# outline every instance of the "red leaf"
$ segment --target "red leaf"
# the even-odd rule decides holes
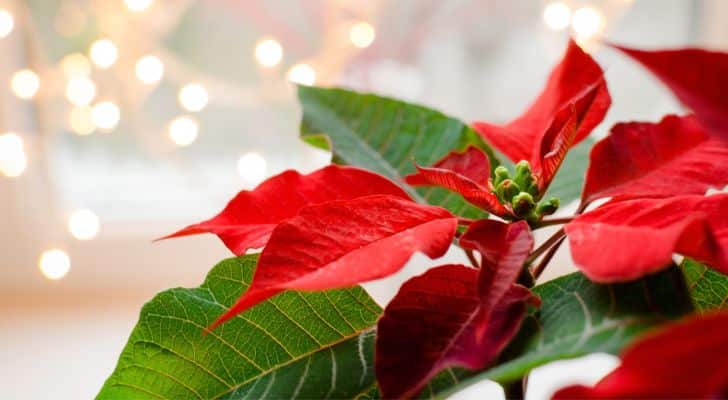
[[[486,154],[478,148],[471,146],[462,153],[452,152],[431,167],[424,167],[416,166],[419,172],[406,176],[406,182],[412,185],[434,185],[443,187],[455,192],[471,203],[493,214],[501,216],[509,214],[508,210],[502,205],[494,193],[490,178],[490,163]]]
[[[724,140],[728,139],[728,77],[728,53],[715,52],[695,48],[655,51],[644,51],[616,45],[611,45],[615,48],[620,50],[644,66],[665,84],[683,104],[692,109],[704,125]]]
[[[251,191],[242,191],[232,199],[221,213],[209,220],[189,226],[164,238],[178,237],[202,233],[213,233],[219,236],[228,248],[237,255],[244,254],[248,249],[263,247],[276,225],[285,219],[295,216],[302,207],[334,200],[342,200],[377,194],[387,194],[409,199],[406,193],[398,186],[384,177],[361,169],[331,165],[307,175],[302,175],[295,171],[287,171],[270,178]]]
[[[484,307],[485,297],[480,295],[478,287],[478,270],[461,265],[445,265],[430,270],[422,275],[411,279],[403,285],[397,295],[387,307],[378,324],[375,360],[375,371],[383,398],[408,398],[416,395],[429,379],[445,368],[459,366],[471,369],[480,369],[490,364],[515,335],[526,313],[526,302],[533,297],[529,290],[519,285],[512,285],[495,308],[491,310]]]
[[[516,280],[524,267],[524,263],[533,247],[534,241],[528,225],[526,221],[520,221],[508,224],[494,220],[480,220],[471,224],[460,240],[460,244],[463,248],[476,250],[482,254],[482,260],[479,287],[484,296],[483,306],[486,310],[494,308]]]
[[[725,336],[728,331],[728,313],[723,312],[691,318],[673,324],[656,333],[650,334],[634,343],[623,352],[621,365],[593,387],[573,386],[561,390],[555,394],[554,399],[699,399],[717,399],[728,398],[728,343]]]
[[[573,105],[576,109],[578,128],[572,146],[583,140],[596,125],[602,121],[611,103],[610,97],[603,76],[603,72],[599,65],[572,40],[570,40],[567,50],[561,61],[553,70],[548,79],[547,85],[535,101],[524,114],[506,125],[498,126],[483,122],[477,122],[472,126],[488,141],[515,162],[522,160],[530,161],[534,167],[541,161],[539,151],[543,137],[560,111]]]
[[[709,187],[722,187],[728,183],[728,144],[709,135],[694,117],[679,117],[674,115],[665,117],[658,123],[633,122],[616,124],[612,129],[609,136],[595,145],[590,154],[590,164],[587,172],[584,192],[582,197],[586,203],[605,197],[617,197],[621,199],[628,199],[644,197],[668,197],[683,194],[704,194]]]
[[[366,281],[385,277],[401,269],[414,252],[421,251],[432,259],[444,255],[453,240],[457,223],[457,218],[443,208],[418,204],[395,196],[376,195],[349,200],[342,200],[304,207],[297,216],[281,222],[274,230],[267,245],[261,254],[253,280],[247,292],[243,294],[236,304],[213,324],[212,328],[260,302],[286,289],[319,290],[347,287]]]
[[[599,208],[578,217],[565,226],[574,261],[591,280],[603,282],[632,280],[662,269],[669,265],[672,253],[679,253],[696,259],[724,273],[728,272],[728,194],[718,194],[710,196],[684,196],[665,199],[645,199],[610,202]]]
[[[537,168],[535,172],[540,193],[544,193],[555,176],[576,138],[577,128],[577,116],[575,106],[571,106],[561,110],[554,118],[552,125],[546,131],[540,145],[540,162],[536,164]]]

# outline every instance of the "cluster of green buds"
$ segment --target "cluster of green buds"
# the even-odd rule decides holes
[[[527,220],[530,223],[536,223],[541,220],[543,216],[552,214],[559,208],[559,199],[554,197],[544,201],[538,202],[543,194],[539,190],[538,185],[528,162],[524,160],[517,163],[514,175],[511,177],[507,168],[503,166],[498,166],[494,171],[494,180],[495,192],[501,202],[505,205],[509,205],[516,217]]]

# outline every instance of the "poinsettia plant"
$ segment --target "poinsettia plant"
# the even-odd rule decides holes
[[[503,126],[481,121],[470,126],[431,109],[391,99],[339,89],[299,87],[304,141],[333,151],[335,164],[305,175],[289,170],[237,195],[218,215],[168,236],[215,233],[236,256],[217,265],[200,288],[167,290],[146,305],[116,368],[100,392],[99,399],[142,398],[388,398],[443,397],[474,382],[489,378],[503,384],[509,397],[522,397],[528,371],[553,360],[598,352],[619,353],[624,363],[595,386],[562,388],[555,398],[721,398],[728,395],[728,310],[728,219],[728,193],[707,193],[728,183],[728,55],[695,49],[650,52],[613,46],[642,63],[670,88],[693,113],[667,116],[657,122],[619,122],[596,145],[588,136],[606,116],[611,100],[602,68],[572,40],[561,61],[554,68],[543,91],[522,115]],[[463,250],[470,263],[435,266],[405,282],[383,311],[357,284],[393,275],[418,251],[435,260],[454,246]],[[565,240],[580,271],[542,284],[535,284]],[[534,230],[561,225],[551,237],[535,246]],[[561,203],[579,201],[575,215],[555,217]]]

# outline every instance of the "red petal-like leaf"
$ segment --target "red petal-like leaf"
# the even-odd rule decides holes
[[[728,193],[708,196],[684,196],[665,199],[645,199],[610,202],[599,208],[578,217],[565,226],[574,261],[590,279],[602,282],[627,281],[658,271],[670,264],[672,253],[679,253],[701,261],[724,273],[728,273]]]
[[[498,126],[483,122],[477,122],[472,126],[494,146],[515,162],[526,160],[537,164],[543,136],[552,124],[555,115],[565,108],[574,105],[577,115],[578,128],[572,146],[583,140],[596,125],[602,121],[611,103],[610,97],[603,76],[603,72],[599,65],[572,40],[570,40],[567,50],[561,61],[550,74],[547,85],[535,101],[524,114],[506,125]]]
[[[423,167],[417,166],[418,172],[405,177],[407,183],[413,185],[434,185],[444,187],[457,193],[471,203],[493,214],[501,216],[509,214],[508,210],[502,205],[494,193],[490,179],[490,163],[488,157],[482,150],[472,146],[462,153],[452,152],[431,167]]]
[[[671,325],[656,333],[650,334],[631,345],[622,353],[622,364],[593,387],[574,386],[563,389],[556,393],[553,399],[728,399],[728,341],[725,336],[728,332],[728,313],[724,312],[694,317]]]
[[[555,116],[552,124],[546,132],[543,137],[540,148],[540,159],[536,166],[536,173],[538,186],[541,193],[544,193],[555,176],[576,138],[577,128],[577,118],[576,109],[573,105],[563,109]]]
[[[590,156],[590,164],[587,172],[584,192],[582,197],[586,203],[599,198],[614,197],[625,199],[648,197],[668,197],[683,194],[704,194],[709,187],[722,187],[728,183],[728,144],[708,134],[694,117],[679,117],[674,115],[665,117],[658,123],[634,122],[617,124],[612,129],[609,136],[595,145]]]
[[[471,369],[480,369],[491,363],[515,335],[526,313],[526,304],[532,297],[530,290],[518,285],[512,285],[495,308],[491,310],[484,307],[484,297],[480,295],[478,288],[478,270],[461,265],[446,265],[429,270],[425,274],[411,279],[403,285],[395,298],[390,302],[379,321],[376,342],[375,370],[383,398],[408,398],[416,395],[429,379],[445,368],[459,366]]]
[[[204,233],[215,233],[234,254],[241,255],[249,249],[263,247],[276,225],[285,219],[295,216],[304,206],[336,200],[343,200],[378,194],[386,194],[408,199],[408,195],[398,186],[386,178],[362,169],[331,165],[307,175],[302,175],[295,171],[287,171],[270,178],[251,191],[242,191],[232,199],[221,213],[209,220],[189,226],[164,238],[169,238]]]
[[[612,45],[637,61],[649,70],[667,86],[683,104],[692,109],[704,125],[724,140],[728,140],[728,78],[728,53],[724,53],[692,48],[672,50],[652,51],[644,51],[620,46]]]
[[[462,248],[477,250],[482,256],[482,262],[479,287],[484,296],[483,305],[484,309],[492,309],[501,299],[517,279],[523,269],[524,263],[533,247],[534,241],[528,225],[525,221],[520,221],[509,224],[494,220],[480,220],[471,224],[460,240]]]
[[[453,241],[458,219],[445,209],[433,206],[422,205],[394,196],[376,195],[354,199],[330,202],[304,207],[297,216],[281,222],[274,230],[259,260],[253,280],[247,292],[243,294],[236,304],[213,324],[212,328],[237,314],[286,289],[311,290],[321,290],[345,287],[387,276],[401,269],[414,252],[420,251],[432,258],[443,256]]]

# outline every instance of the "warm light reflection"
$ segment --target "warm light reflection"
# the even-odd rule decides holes
[[[255,48],[255,57],[259,64],[266,67],[271,67],[275,66],[281,62],[283,55],[283,51],[282,47],[278,41],[268,38],[270,39],[265,39],[258,42]]]
[[[92,113],[92,108],[87,106],[83,106],[79,107],[74,107],[69,114],[69,126],[73,132],[79,135],[88,135],[94,132],[96,128],[96,125],[93,120]]]
[[[27,166],[27,160],[22,139],[18,134],[10,132],[0,135],[0,173],[8,177],[18,177],[24,172]]]
[[[103,69],[111,67],[118,59],[118,50],[116,45],[109,39],[100,39],[93,43],[90,49],[90,57],[94,64]]]
[[[267,161],[259,154],[254,152],[250,152],[243,155],[238,159],[237,168],[239,174],[247,186],[251,187],[255,186],[264,180],[267,174]]]
[[[58,249],[50,249],[42,253],[39,262],[39,267],[43,275],[47,278],[53,280],[57,280],[66,276],[70,269],[71,265],[70,258],[65,251]]]
[[[303,64],[297,64],[290,68],[287,74],[287,79],[291,82],[303,85],[307,85],[309,86],[314,84],[316,79],[316,74],[314,69],[310,65],[301,63]]]
[[[181,106],[185,109],[192,112],[200,111],[205,108],[209,100],[208,92],[202,85],[194,83],[185,85],[181,88],[178,94],[178,100]]]
[[[375,38],[376,34],[375,28],[367,22],[359,22],[351,26],[349,33],[349,39],[353,45],[359,48],[365,48],[371,45]]]
[[[12,15],[8,11],[4,9],[0,9],[0,38],[4,38],[8,36],[12,31],[14,27],[14,19]]]
[[[91,111],[92,122],[99,128],[106,130],[111,130],[115,128],[119,122],[120,118],[120,111],[117,105],[110,101],[106,101],[94,105]]]
[[[569,25],[571,21],[571,10],[567,5],[562,2],[557,1],[549,4],[544,8],[543,17],[544,23],[551,29],[555,31],[566,29]]]
[[[147,55],[138,60],[135,66],[135,72],[138,79],[145,84],[154,84],[158,82],[162,79],[164,72],[164,66],[162,62],[158,57],[151,55]]]
[[[170,124],[168,133],[171,140],[178,146],[183,147],[192,144],[198,136],[199,126],[196,120],[191,117],[185,116],[174,119]]]
[[[100,228],[100,222],[98,217],[91,211],[87,209],[81,209],[72,213],[68,221],[68,229],[72,236],[79,240],[83,240],[83,241],[92,239],[97,236]]]
[[[596,9],[592,7],[583,7],[574,11],[571,22],[572,27],[577,36],[578,39],[583,40],[589,39],[603,30],[604,23],[604,19],[601,13]]]
[[[16,96],[22,99],[30,99],[34,97],[40,88],[40,79],[36,73],[28,69],[17,71],[11,78],[11,88]]]
[[[153,1],[154,0],[124,0],[124,2],[128,9],[135,12],[141,12],[146,10],[152,5]]]
[[[83,76],[79,76],[70,79],[67,84],[65,93],[68,100],[73,104],[77,106],[84,106],[90,104],[96,96],[96,84],[88,78]]]
[[[84,55],[80,53],[72,53],[67,55],[61,60],[60,64],[64,74],[69,78],[81,76],[86,76],[90,74],[91,70],[91,64],[88,58]]]

